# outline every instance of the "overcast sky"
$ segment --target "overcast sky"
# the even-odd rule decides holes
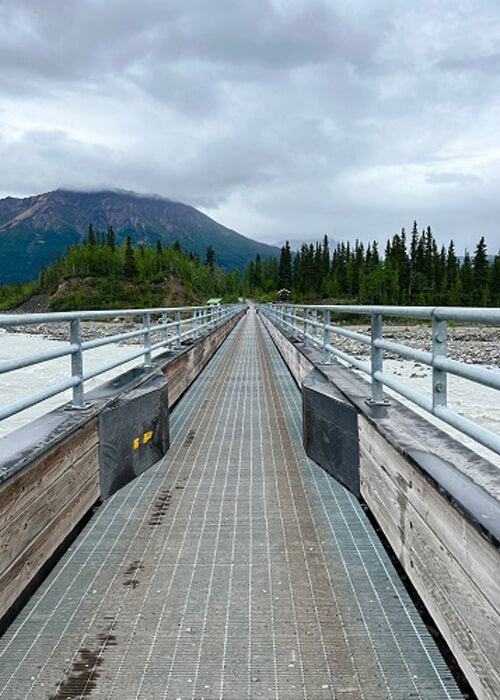
[[[442,243],[454,236],[459,248],[472,248],[480,235],[486,235],[490,253],[500,248],[500,0],[133,0],[0,0],[0,195],[24,196],[62,187],[93,189],[108,186],[159,194],[195,205],[217,220],[253,238],[272,243],[286,238],[313,239],[326,233],[336,239],[382,240],[417,219],[421,228],[429,223]]]

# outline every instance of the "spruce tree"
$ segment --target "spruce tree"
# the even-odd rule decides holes
[[[490,295],[490,303],[495,306],[500,306],[500,253],[495,256],[495,257],[493,262],[490,267],[489,283]]]
[[[330,259],[329,240],[327,235],[325,235],[323,240],[322,257],[322,278],[326,277],[329,273],[330,267]]]
[[[418,252],[419,238],[417,221],[415,220],[413,224],[410,247],[410,268],[408,284],[408,294],[410,303],[413,303],[415,296],[415,290],[418,266]]]
[[[205,265],[206,268],[213,269],[215,265],[215,253],[212,246],[210,245],[209,245],[206,250],[206,254]]]
[[[112,225],[108,225],[107,230],[106,243],[109,248],[114,251],[115,249],[116,243],[115,234]]]
[[[477,244],[473,261],[473,277],[474,289],[472,302],[478,304],[484,305],[483,304],[487,303],[488,293],[488,263],[486,242],[484,236],[482,236]]]
[[[448,248],[447,259],[447,272],[448,280],[450,285],[454,284],[457,275],[459,271],[459,266],[457,257],[455,251],[455,247],[454,242],[455,241],[451,240]]]
[[[262,262],[260,254],[256,255],[254,270],[254,287],[259,290],[263,290],[263,269]]]
[[[473,272],[469,253],[466,249],[463,262],[460,270],[461,292],[462,293],[461,300],[461,305],[470,305],[472,302],[474,281],[473,280]]]
[[[279,268],[279,280],[278,285],[280,289],[286,289],[291,290],[292,286],[292,258],[290,246],[287,240],[285,244],[281,249]]]
[[[158,237],[156,244],[156,266],[159,272],[163,269],[163,250],[161,242],[159,238]],[[190,260],[193,260],[192,253],[190,253]]]
[[[96,236],[94,232],[93,225],[91,222],[89,225],[87,242],[90,246],[94,247],[97,245],[97,241]]]
[[[133,279],[137,273],[137,268],[135,260],[135,255],[134,250],[131,243],[131,238],[128,234],[126,241],[125,253],[124,272],[124,276],[129,279]]]

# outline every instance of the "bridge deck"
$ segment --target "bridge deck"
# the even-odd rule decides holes
[[[0,641],[0,698],[32,697],[181,698],[341,698],[345,700],[392,698],[455,698],[462,697],[400,582],[362,509],[349,493],[307,459],[301,446],[300,394],[261,324],[251,310],[172,413],[172,445],[166,458],[99,507],[84,530]]]

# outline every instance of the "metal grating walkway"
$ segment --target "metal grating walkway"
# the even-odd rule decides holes
[[[347,491],[306,458],[300,442],[300,394],[265,330],[251,309],[176,408],[172,416],[172,444],[167,457],[101,506],[73,545],[0,640],[0,698],[99,698],[260,698],[420,699],[435,700],[462,697],[400,582],[363,511]]]

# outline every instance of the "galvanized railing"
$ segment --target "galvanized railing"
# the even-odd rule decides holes
[[[0,328],[11,328],[45,323],[69,324],[69,343],[60,348],[0,362],[0,375],[65,356],[71,356],[71,376],[64,381],[9,404],[0,407],[0,421],[71,388],[72,390],[72,409],[82,409],[87,407],[84,398],[84,382],[142,356],[146,367],[151,365],[153,352],[170,345],[179,350],[182,340],[190,337],[195,339],[232,318],[245,307],[241,305],[224,305],[219,306],[209,306],[93,311],[12,315],[0,315]],[[84,351],[141,336],[143,337],[143,345],[129,354],[90,371],[84,371]],[[111,319],[119,317],[141,317],[143,326],[136,330],[90,340],[82,340],[82,321]],[[153,334],[160,334],[161,340],[152,343]],[[161,318],[161,322],[151,326],[152,320]]]
[[[500,439],[498,435],[452,411],[447,405],[447,375],[450,373],[494,389],[500,389],[500,371],[493,370],[457,361],[447,357],[447,322],[459,322],[494,325],[500,325],[500,308],[420,307],[368,306],[327,305],[323,306],[280,304],[267,304],[260,307],[261,311],[278,326],[323,349],[323,360],[328,363],[332,355],[346,362],[371,377],[371,395],[366,402],[376,405],[388,403],[383,390],[384,385],[500,455]],[[382,322],[384,316],[393,318],[426,320],[431,322],[432,352],[427,352],[383,339]],[[408,387],[385,372],[383,368],[384,352],[422,363],[432,368],[432,397],[428,398]],[[371,317],[371,335],[366,335],[341,326],[332,325],[332,317],[336,314],[342,315],[351,314]],[[363,361],[337,348],[332,342],[332,334],[337,334],[370,347],[370,361]]]

